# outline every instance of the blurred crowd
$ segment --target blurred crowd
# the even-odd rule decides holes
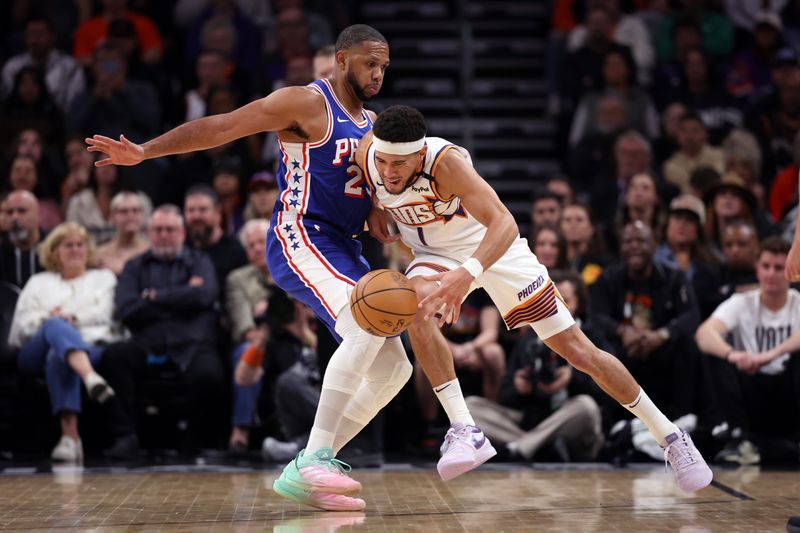
[[[84,137],[99,134],[141,142],[187,120],[228,111],[286,85],[303,85],[332,72],[334,35],[355,19],[354,2],[298,0],[19,0],[2,6],[0,141],[0,283],[4,344],[0,370],[48,393],[56,442],[49,455],[55,461],[81,461],[85,452],[77,419],[86,398],[98,405],[96,449],[113,459],[134,459],[146,448],[140,421],[157,405],[182,427],[181,450],[216,449],[235,455],[260,450],[268,461],[293,458],[308,436],[319,395],[319,382],[334,342],[306,306],[287,297],[271,280],[265,260],[265,238],[277,192],[274,172],[279,155],[274,134],[253,136],[211,150],[148,161],[135,167],[95,166],[96,157],[85,150]],[[531,186],[529,246],[548,269],[584,333],[620,359],[658,405],[716,461],[743,464],[800,460],[800,342],[794,336],[800,324],[800,295],[782,276],[797,216],[800,157],[800,5],[795,1],[552,0],[552,29],[547,42],[549,112],[556,123],[562,172]],[[585,376],[556,357],[528,328],[507,332],[486,293],[475,292],[465,301],[459,320],[445,330],[473,416],[508,460],[660,460],[664,454],[645,430]],[[448,423],[419,367],[411,384],[386,409],[415,430],[397,433],[396,425],[372,427],[346,451],[355,456],[387,451],[435,453]],[[371,265],[403,269],[410,257],[403,247],[383,248],[366,240]],[[0,442],[0,450],[14,450],[17,444]]]

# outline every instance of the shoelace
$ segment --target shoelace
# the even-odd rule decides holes
[[[468,426],[465,425],[457,430],[453,428],[449,428],[445,436],[445,445],[448,445],[452,443],[457,440],[457,434],[466,434],[468,431]]]
[[[667,446],[664,450],[665,467],[668,471],[669,457],[671,451],[675,456],[675,464],[672,465],[676,471],[695,463],[696,461],[692,454],[686,441],[686,437],[683,436],[667,445]]]
[[[333,471],[334,467],[341,475],[347,475],[353,468],[348,464],[333,457],[322,457],[321,460],[326,461],[333,467],[328,469]],[[298,461],[302,452],[298,452],[294,460],[295,466],[299,469]]]

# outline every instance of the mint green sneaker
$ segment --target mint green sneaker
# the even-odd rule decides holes
[[[286,483],[279,477],[273,484],[273,490],[279,495],[289,500],[306,505],[325,510],[332,511],[360,511],[364,509],[366,504],[363,499],[351,497],[339,494],[320,492],[314,492],[297,488]]]
[[[301,450],[295,458],[283,469],[282,473],[276,482],[280,481],[281,487],[291,487],[305,491],[329,493],[352,496],[359,493],[362,488],[361,484],[347,475],[351,471],[351,467],[347,464],[334,458],[332,448],[322,448],[311,454],[305,456],[305,450]]]

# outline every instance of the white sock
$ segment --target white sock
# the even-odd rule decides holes
[[[451,424],[458,423],[462,423],[468,425],[476,425],[465,402],[463,394],[461,390],[459,381],[457,378],[433,388],[434,392],[445,411]]]
[[[657,442],[662,446],[666,446],[666,437],[673,433],[680,434],[680,430],[659,410],[641,387],[639,394],[633,402],[624,406],[646,425]]]

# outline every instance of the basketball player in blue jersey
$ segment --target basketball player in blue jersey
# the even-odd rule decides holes
[[[360,169],[352,160],[361,137],[371,128],[374,115],[362,106],[378,94],[390,59],[387,41],[377,30],[365,25],[353,25],[342,31],[335,45],[335,70],[331,78],[318,80],[305,87],[286,87],[232,112],[191,121],[139,146],[121,135],[119,141],[99,135],[86,139],[89,151],[102,152],[110,156],[96,164],[134,165],[146,159],[212,148],[251,134],[267,131],[277,131],[282,156],[277,175],[280,190],[267,240],[268,268],[279,287],[311,307],[341,342],[329,363],[323,381],[318,409],[306,448],[285,469],[274,485],[275,492],[289,499],[327,510],[360,510],[366,505],[363,499],[353,497],[362,486],[346,475],[349,467],[335,459],[335,454],[354,436],[397,394],[413,371],[399,338],[386,339],[368,334],[357,326],[347,306],[350,292],[359,278],[369,270],[354,236],[363,230],[365,221],[382,231],[382,213],[374,209]],[[383,233],[377,236],[385,243],[395,238]]]
[[[688,435],[663,415],[616,357],[597,348],[578,328],[548,275],[519,234],[515,221],[492,188],[474,170],[468,152],[441,138],[427,137],[425,122],[418,110],[405,106],[392,106],[380,114],[372,131],[361,140],[356,158],[378,204],[396,223],[403,240],[415,254],[406,272],[419,297],[420,313],[408,331],[415,353],[421,362],[437,362],[433,367],[424,369],[432,384],[453,388],[455,375],[447,343],[439,329],[445,321],[456,322],[462,302],[471,290],[482,286],[494,301],[509,329],[529,324],[550,349],[564,357],[572,366],[590,375],[600,387],[643,421],[660,444],[673,468],[678,486],[688,492],[699,490],[711,483],[712,473]],[[463,448],[468,441],[454,438],[458,433],[479,434],[466,418],[451,427],[444,445]]]

